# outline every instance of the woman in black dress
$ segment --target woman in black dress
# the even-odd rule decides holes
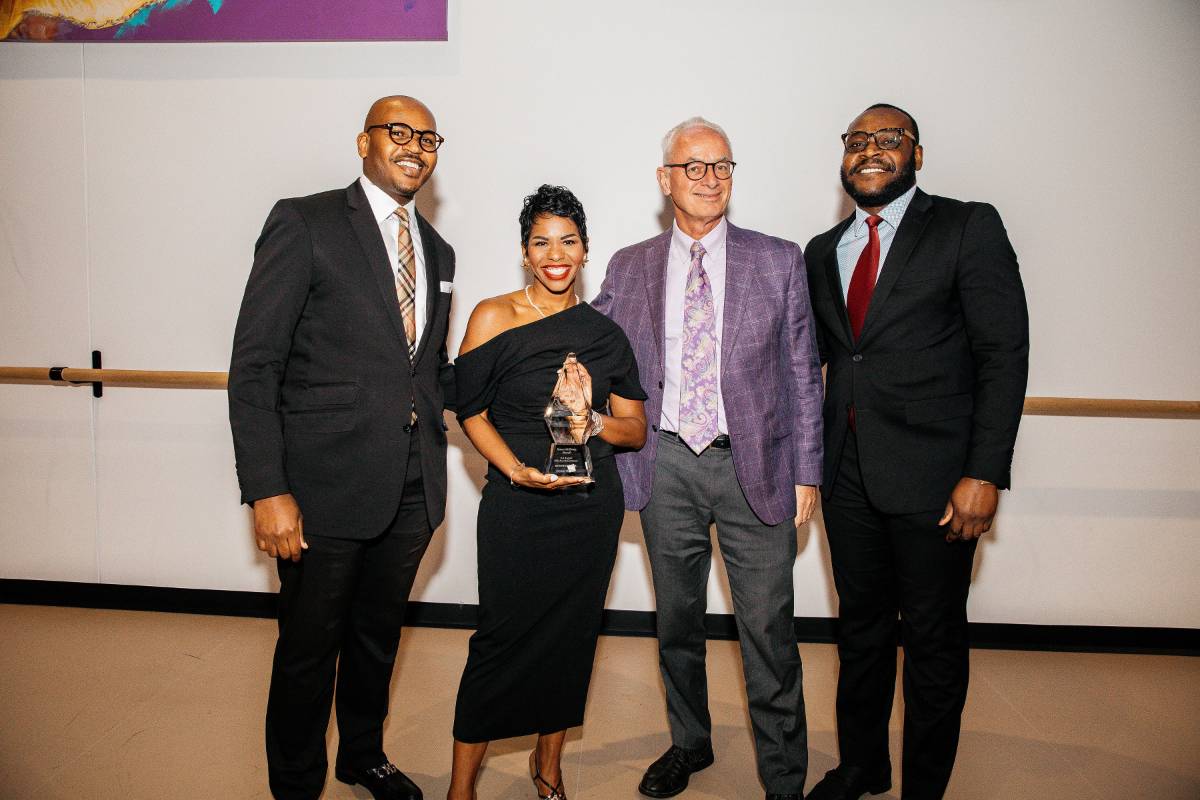
[[[586,222],[582,206],[569,190],[544,185],[526,200],[520,216],[522,256],[533,281],[522,290],[482,301],[472,313],[456,364],[458,415],[464,431],[489,464],[478,517],[479,628],[472,638],[455,708],[453,765],[448,800],[474,800],[476,778],[489,740],[538,733],[537,746],[530,756],[530,773],[538,797],[565,800],[559,760],[567,728],[581,724],[606,592],[614,562],[623,514],[622,488],[612,448],[639,448],[644,444],[646,426],[636,362],[627,339],[619,327],[577,297],[574,284],[587,254]],[[551,440],[542,414],[563,371],[577,370],[586,392],[590,384],[593,428],[600,428],[590,441],[594,483],[582,477],[542,473]],[[563,366],[569,353],[575,353],[581,368]]]

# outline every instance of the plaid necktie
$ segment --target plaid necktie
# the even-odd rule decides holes
[[[414,248],[408,224],[409,218],[407,210],[403,207],[398,207],[394,213],[400,222],[398,238],[398,263],[396,287],[404,328],[410,362],[415,361],[416,343],[416,319],[415,315],[416,293]]]

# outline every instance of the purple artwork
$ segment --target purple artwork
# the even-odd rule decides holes
[[[182,42],[358,41],[446,40],[447,36],[447,0],[0,0],[0,39],[69,42]]]

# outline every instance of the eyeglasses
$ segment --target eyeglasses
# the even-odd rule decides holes
[[[873,139],[880,150],[889,150],[898,149],[905,135],[916,141],[915,137],[903,128],[884,128],[874,132],[858,131],[852,131],[845,133],[841,136],[846,152],[860,152],[866,149],[869,141]]]
[[[417,135],[420,148],[427,152],[435,152],[444,143],[445,139],[434,131],[428,130],[416,130],[406,123],[398,122],[387,123],[368,126],[365,130],[368,131],[379,128],[386,129],[391,140],[398,145],[405,145]]]
[[[737,163],[729,160],[721,160],[716,162],[690,161],[686,163],[664,164],[665,167],[676,167],[683,168],[687,177],[693,181],[698,181],[705,177],[710,167],[711,167],[715,176],[720,180],[729,180]]]

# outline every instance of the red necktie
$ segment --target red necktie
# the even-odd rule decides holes
[[[877,278],[879,266],[880,243],[877,226],[883,219],[877,215],[870,215],[865,221],[869,229],[869,240],[859,257],[849,285],[846,301],[851,328],[856,342],[860,336]]]

